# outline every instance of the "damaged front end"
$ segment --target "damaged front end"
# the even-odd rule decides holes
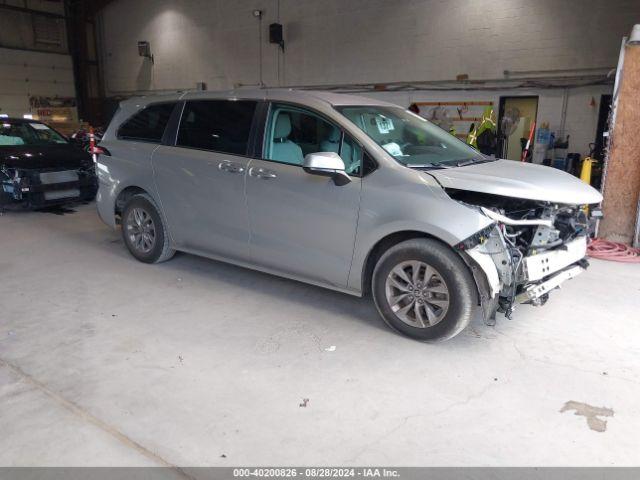
[[[510,319],[516,304],[526,303],[538,306],[546,303],[550,291],[559,287],[561,283],[582,273],[588,265],[585,259],[589,224],[585,206],[560,204],[535,200],[513,198],[490,194],[451,189],[447,189],[447,193],[451,198],[477,210],[494,221],[492,225],[459,243],[456,247],[470,266],[479,289],[485,323],[494,324],[497,311],[503,312]]]
[[[97,190],[97,181],[93,164],[87,164],[78,168],[70,169],[51,168],[35,169],[9,167],[0,164],[0,209],[13,207],[26,208],[35,208],[44,207],[66,203],[90,201],[95,197]]]

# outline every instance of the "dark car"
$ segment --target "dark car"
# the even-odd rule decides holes
[[[62,135],[42,122],[24,119],[0,118],[0,209],[14,206],[36,208],[94,200],[97,190],[97,183],[93,159],[88,153],[73,145]]]

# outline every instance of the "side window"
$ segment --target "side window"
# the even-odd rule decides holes
[[[118,130],[117,135],[118,139],[134,140],[160,143],[166,126],[174,107],[175,103],[163,103],[161,104],[152,104],[135,114],[122,124]]]
[[[338,152],[340,143],[340,132],[337,128],[332,134],[332,126],[318,116],[300,109],[277,104],[272,106],[265,142],[265,158],[283,163],[302,166],[305,154],[323,151],[333,151]]]
[[[241,155],[247,155],[250,132],[257,103],[256,101],[206,100],[199,101],[188,101],[185,106],[178,131],[177,146],[187,147],[218,152]]]
[[[334,152],[339,154],[344,161],[347,172],[356,176],[360,174],[360,160],[362,153],[361,147],[351,139],[344,136],[341,129],[311,111],[285,105],[274,104],[271,109],[265,140],[264,153],[264,158],[282,163],[301,166],[306,155],[310,153],[323,152]]]

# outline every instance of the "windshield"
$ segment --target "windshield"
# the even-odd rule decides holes
[[[17,146],[24,145],[31,146],[35,145],[66,144],[67,140],[61,135],[46,125],[41,123],[33,122],[22,122],[0,121],[0,146]]]
[[[344,106],[335,108],[357,126],[399,162],[404,165],[417,168],[429,168],[459,166],[480,161],[489,161],[486,157],[468,145],[442,129],[421,117],[399,107],[373,106]]]

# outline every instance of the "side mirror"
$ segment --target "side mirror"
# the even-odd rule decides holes
[[[351,179],[345,170],[345,166],[341,157],[336,152],[319,152],[306,155],[304,159],[303,166],[304,171],[311,174],[331,177],[337,186],[345,185],[351,182]]]

